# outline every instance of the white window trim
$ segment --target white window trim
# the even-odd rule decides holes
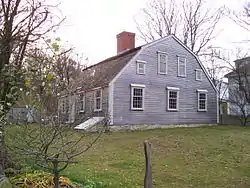
[[[136,67],[137,71],[136,69],[137,74],[141,75],[145,75],[146,71],[146,61],[138,60],[136,62]],[[139,72],[140,68],[139,70],[139,65],[142,64],[143,64],[143,73]]]
[[[198,111],[201,112],[206,112],[207,110],[207,92],[209,91],[205,90],[197,89],[197,93],[198,97],[197,98],[198,102],[197,100],[198,107]],[[200,109],[200,94],[205,94],[206,97],[205,102],[205,109]]]
[[[94,112],[98,112],[102,111],[102,89],[100,88],[96,89],[94,91]],[[96,109],[96,93],[99,89],[100,91],[100,109]]]
[[[167,74],[168,70],[168,56],[166,52],[158,51],[157,52],[157,56],[158,70],[158,74],[165,75]],[[166,72],[160,72],[160,55],[166,55]]]
[[[207,93],[208,91],[209,90],[197,89],[197,92],[202,93]]]
[[[130,84],[131,88],[131,110],[138,111],[143,111],[144,109],[145,94],[145,85],[139,84]],[[142,99],[142,108],[134,108],[133,105],[133,96],[134,88],[142,89],[142,96],[143,94]]]
[[[80,92],[78,93],[79,99],[79,105],[81,100],[80,98],[80,94],[84,94],[83,97],[82,101],[83,100],[84,101],[83,110],[80,110],[80,107],[79,109],[79,113],[81,113],[85,112],[86,102],[86,94],[84,92]]]
[[[144,88],[147,87],[143,84],[130,84],[131,87],[140,87]]]
[[[202,69],[195,69],[195,77],[196,81],[202,81]],[[197,74],[199,71],[200,73],[200,79],[198,79]]]
[[[165,87],[169,90],[181,90],[179,88],[175,87]]]
[[[170,111],[179,111],[179,88],[173,87],[167,87],[167,110]],[[177,107],[178,108],[174,109],[169,108],[169,97],[170,91],[174,91],[177,92]]]
[[[142,60],[136,60],[136,62],[143,63],[148,63],[146,61]]]
[[[178,63],[178,76],[181,77],[186,77],[186,57],[182,56],[179,56],[177,57],[178,61],[177,65]],[[184,58],[185,59],[184,64],[185,62],[185,71],[184,75],[181,75],[180,72],[180,58]]]

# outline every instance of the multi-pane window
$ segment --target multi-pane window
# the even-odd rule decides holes
[[[200,69],[196,69],[195,73],[196,79],[197,80],[201,81],[202,79],[202,70]]]
[[[60,102],[61,100],[61,112],[63,113],[67,113],[68,111],[68,98],[66,97],[62,97],[64,98],[61,98]]]
[[[183,57],[178,56],[178,76],[186,77],[186,59],[187,58]]]
[[[79,110],[80,112],[84,112],[85,110],[85,94],[84,93],[80,93],[79,96]]]
[[[137,74],[145,74],[146,64],[146,62],[144,61],[137,61]]]
[[[102,109],[102,90],[100,89],[96,90],[95,89],[94,100],[94,111],[101,111]]]
[[[168,87],[168,110],[173,111],[177,111],[178,109],[178,104],[179,92],[179,88],[172,88]]]
[[[166,53],[162,52],[158,52],[158,73],[161,74],[167,74],[167,66],[168,58]]]
[[[207,92],[205,89],[204,91],[198,90],[198,111],[207,111]]]
[[[143,85],[131,84],[131,109],[134,110],[143,110],[144,108],[144,92],[145,86]]]
[[[66,102],[64,97],[62,100],[61,98],[61,109],[62,113],[65,113],[66,111]]]

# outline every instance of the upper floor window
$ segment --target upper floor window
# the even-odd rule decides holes
[[[195,74],[196,80],[197,80],[201,81],[202,79],[202,70],[201,69],[197,69],[195,70]]]
[[[95,89],[94,98],[94,111],[101,111],[102,109],[102,89],[101,88],[96,90]]]
[[[184,57],[178,56],[178,76],[185,77],[186,77],[186,58]]]
[[[84,112],[85,110],[85,94],[84,93],[80,93],[79,96],[79,112]]]
[[[168,97],[167,105],[168,105],[167,109],[170,111],[177,111],[178,109],[179,103],[178,105],[179,101],[179,88],[169,87],[167,87],[167,92],[168,94],[167,99]]]
[[[198,94],[198,111],[207,111],[207,90],[197,90]]]
[[[137,60],[137,74],[145,74],[146,68],[146,62],[144,61]]]
[[[145,85],[135,84],[131,84],[131,110],[144,110],[144,95]]]
[[[158,50],[158,73],[161,74],[167,74],[167,67],[168,65],[167,66],[168,61],[168,57],[166,53],[164,52],[159,52]]]

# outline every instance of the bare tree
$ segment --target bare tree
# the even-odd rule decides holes
[[[164,0],[153,0],[151,1],[150,1],[147,7],[142,10],[143,13],[145,17],[145,21],[144,24],[141,24],[141,21],[136,21],[137,25],[137,28],[141,36],[144,41],[149,42],[161,37],[172,34],[176,34],[178,25],[180,21],[180,15],[177,14],[178,12],[179,11],[175,0],[171,0],[167,2]]]
[[[229,80],[229,98],[228,100],[230,104],[230,110],[231,114],[238,116],[240,120],[242,125],[246,125],[249,121],[250,113],[250,81],[249,68],[250,62],[248,57],[248,64],[243,65],[243,63],[244,62],[240,62],[241,65],[238,67],[236,61],[236,67],[227,76]]]
[[[209,52],[208,50],[208,55],[206,56],[204,56],[204,64],[206,68],[208,75],[217,89],[218,90],[218,94],[221,100],[226,98],[227,90],[227,84],[224,80],[224,76],[228,71],[229,68],[227,63],[225,61],[221,55],[223,50],[219,48],[219,49],[212,48]]]
[[[18,98],[19,90],[19,86],[23,84],[23,61],[25,57],[27,49],[31,47],[43,36],[57,27],[61,21],[57,20],[55,13],[56,6],[46,4],[45,0],[29,0],[25,1],[17,0],[1,0],[0,5],[0,118],[3,120],[6,114]],[[1,170],[4,163],[4,139],[0,139],[0,170]],[[4,135],[4,124],[0,124],[0,132]],[[0,174],[4,173],[0,171]]]
[[[45,125],[41,124],[36,126],[27,124],[18,125],[15,132],[8,133],[8,138],[6,140],[7,145],[12,156],[19,156],[12,160],[22,160],[27,161],[35,166],[39,167],[46,170],[50,172],[54,175],[54,187],[57,188],[59,187],[59,183],[60,173],[67,168],[70,164],[79,162],[76,157],[88,151],[97,141],[100,137],[104,129],[100,130],[96,135],[84,133],[77,132],[70,127],[71,126],[61,125],[55,121],[54,122],[52,117],[49,124]]]
[[[25,83],[27,87],[23,91],[23,93],[28,92],[32,92],[31,97],[27,98],[23,98],[25,104],[29,104],[31,102],[31,105],[35,106],[30,100],[36,100],[36,95],[42,93],[41,100],[47,103],[45,104],[41,104],[40,101],[36,101],[41,105],[43,105],[42,109],[44,110],[41,114],[44,118],[49,114],[57,115],[58,103],[58,94],[67,89],[67,90],[71,88],[71,84],[75,82],[79,77],[83,66],[80,61],[73,60],[74,53],[72,48],[67,49],[63,48],[58,38],[57,40],[53,41],[46,41],[45,47],[41,48],[32,49],[27,52],[28,56],[24,61],[26,68]],[[50,84],[51,88],[46,91],[46,84]],[[47,81],[48,78],[50,82]]]
[[[210,9],[206,7],[207,5],[204,0],[186,1],[181,1],[183,2],[178,4],[173,0],[169,1],[161,0],[152,0],[146,9],[142,11],[144,18],[143,20],[137,20],[137,27],[142,37],[147,43],[158,38],[166,36],[173,34],[179,37],[183,42],[187,46],[197,55],[201,55],[214,37],[216,36],[215,34],[216,28],[222,16],[222,8]],[[138,23],[145,23],[144,25]]]
[[[25,101],[27,105],[31,110],[30,115],[34,117],[38,112],[39,124],[35,126],[31,124],[25,123],[18,126],[14,132],[6,132],[7,134],[6,142],[10,153],[14,156],[22,157],[25,159],[30,160],[35,164],[51,172],[54,176],[54,187],[59,188],[59,176],[61,172],[67,168],[69,164],[77,162],[76,157],[82,154],[92,147],[93,144],[98,140],[102,132],[106,131],[105,123],[98,129],[99,133],[94,136],[89,134],[76,132],[70,125],[63,125],[59,119],[54,117],[58,114],[58,101],[62,93],[70,95],[76,92],[76,82],[79,76],[77,76],[79,65],[74,60],[70,58],[71,50],[60,50],[60,47],[55,43],[53,48],[49,48],[53,53],[49,54],[46,48],[31,50],[29,58],[25,60],[28,75],[25,78],[25,86],[23,89],[23,97],[30,100]],[[32,111],[33,107],[37,112]],[[46,122],[41,120],[46,118]]]
[[[247,2],[240,10],[240,11],[236,12],[238,11],[228,9],[227,12],[229,17],[238,25],[248,31],[250,31],[250,2]]]
[[[213,51],[213,58],[219,60],[221,66],[223,75],[227,73],[225,76],[228,80],[227,86],[228,88],[228,97],[224,100],[228,102],[229,106],[230,115],[233,115],[239,119],[242,125],[246,125],[249,121],[250,109],[250,77],[249,73],[250,67],[250,58],[248,55],[248,53],[241,49],[239,49],[232,51],[227,50],[223,52],[220,48],[218,51]],[[236,60],[232,64],[232,58]],[[220,83],[217,88],[221,87]],[[220,92],[224,90],[219,90]],[[219,94],[222,95],[222,93]]]

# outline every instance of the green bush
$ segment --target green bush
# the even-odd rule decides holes
[[[84,183],[84,188],[108,188],[109,186],[108,185],[101,182],[97,182],[90,180],[86,180]]]
[[[18,172],[16,169],[12,168],[8,168],[4,170],[4,172],[7,177],[11,177],[19,173]]]

